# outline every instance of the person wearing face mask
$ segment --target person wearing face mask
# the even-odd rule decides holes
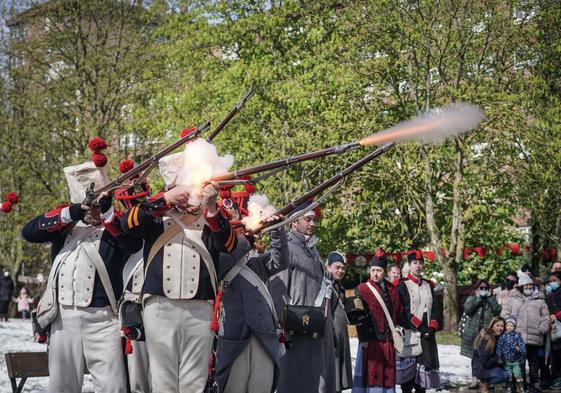
[[[405,279],[399,284],[398,289],[403,308],[402,323],[404,328],[420,333],[420,337],[422,350],[421,354],[413,358],[408,357],[402,358],[398,356],[397,363],[397,383],[401,384],[402,393],[411,393],[414,388],[416,393],[425,393],[426,389],[434,389],[440,386],[439,364],[438,351],[435,335],[442,323],[442,315],[435,296],[432,282],[421,277],[424,270],[424,259],[420,250],[414,248],[409,251],[407,257],[410,268],[409,273]]]
[[[504,368],[500,367],[496,352],[497,346],[497,342],[505,330],[505,321],[502,317],[498,316],[493,318],[486,329],[482,330],[475,340],[475,348],[472,360],[472,369],[475,376],[481,380],[480,389],[480,393],[489,393],[489,384],[500,384],[506,382],[509,378],[509,374]]]
[[[507,302],[510,296],[514,293],[513,290],[516,286],[518,282],[518,276],[516,272],[509,272],[505,277],[503,281],[500,286],[493,290],[493,293],[495,296],[499,305],[503,306],[505,302]]]
[[[538,289],[531,277],[521,272],[518,289],[503,307],[501,315],[504,319],[512,316],[516,317],[518,321],[517,330],[521,333],[527,348],[527,359],[529,364],[530,376],[530,384],[529,388],[531,393],[541,393],[539,377],[540,362],[539,351],[544,342],[544,335],[549,331],[550,325],[550,314],[543,292]]]
[[[549,282],[545,288],[547,297],[546,300],[550,314],[551,323],[554,324],[556,320],[561,320],[561,290],[559,289],[561,285],[561,272],[552,272],[549,277]],[[551,377],[552,381],[550,389],[555,390],[561,390],[561,340],[551,342]]]
[[[464,304],[464,312],[467,317],[466,323],[461,336],[461,355],[465,356],[471,359],[473,356],[475,339],[481,330],[490,323],[493,318],[500,315],[501,307],[492,293],[489,284],[487,280],[479,279],[472,285],[471,293],[466,300]],[[477,388],[477,379],[473,376],[470,388]]]

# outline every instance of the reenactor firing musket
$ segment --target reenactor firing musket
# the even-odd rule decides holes
[[[145,179],[150,171],[156,166],[161,158],[168,155],[181,146],[198,138],[202,132],[206,131],[210,126],[210,122],[206,122],[184,135],[178,140],[137,165],[108,184],[98,189],[94,189],[95,185],[92,183],[86,192],[86,198],[82,204],[90,206],[103,192],[111,192],[119,188],[126,187],[133,187]],[[251,87],[246,93],[212,132],[207,139],[210,143],[216,137],[245,105],[248,100],[255,94]],[[127,183],[130,179],[135,179],[131,184]]]

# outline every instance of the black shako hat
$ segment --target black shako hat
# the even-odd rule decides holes
[[[380,267],[386,270],[388,262],[387,256],[384,250],[383,249],[379,249],[372,258],[369,263],[369,267]]]

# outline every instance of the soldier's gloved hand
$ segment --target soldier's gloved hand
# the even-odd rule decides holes
[[[212,182],[207,184],[202,193],[203,202],[202,200],[202,206],[207,209],[209,215],[214,216],[217,212],[217,205],[216,201],[219,194],[219,186],[216,182]]]
[[[108,194],[110,193],[104,192],[103,191],[99,200],[99,204],[101,213],[103,214],[110,210],[112,206],[112,196]]]
[[[73,221],[79,221],[84,219],[86,212],[86,211],[90,209],[87,205],[83,205],[79,203],[76,203],[69,206],[69,210],[70,216]]]

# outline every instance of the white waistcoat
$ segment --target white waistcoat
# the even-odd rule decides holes
[[[90,305],[93,294],[96,269],[94,264],[87,255],[81,244],[78,244],[70,254],[61,264],[58,274],[58,300],[61,305],[81,307],[86,307]],[[84,241],[91,242],[98,251],[104,228],[103,226],[93,228],[79,221],[68,235],[65,241],[65,245],[76,240],[84,231],[92,231]]]
[[[201,257],[185,240],[183,229],[179,232],[163,246],[163,288],[165,296],[172,299],[191,299],[196,295],[199,283],[199,276]],[[203,215],[187,227],[194,237],[201,238],[203,229],[206,221]],[[175,223],[171,218],[166,216],[164,219],[164,228],[166,229]]]
[[[421,286],[414,282],[410,280],[406,280],[405,283],[409,294],[410,300],[410,311],[413,316],[418,314],[423,315],[426,310],[427,314],[427,318],[429,322],[431,317],[431,312],[433,300],[431,295],[430,284],[423,280]],[[421,304],[421,297],[425,298],[425,310],[418,310]]]

